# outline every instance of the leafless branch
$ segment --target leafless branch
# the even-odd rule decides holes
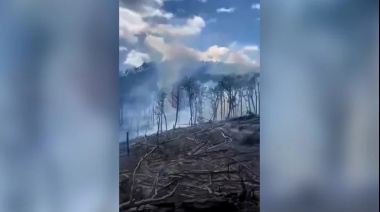
[[[132,202],[133,198],[134,189],[135,183],[135,179],[136,173],[137,171],[144,159],[148,157],[151,153],[157,149],[158,145],[155,147],[148,153],[142,158],[139,161],[135,169],[134,169],[132,181],[131,192],[130,198],[130,202]]]
[[[121,209],[125,209],[135,207],[140,207],[140,206],[149,204],[161,201],[166,199],[172,196],[175,192],[179,185],[179,182],[178,182],[174,189],[169,193],[168,194],[163,196],[159,198],[153,198],[145,199],[135,202],[130,201],[120,204],[119,207]]]

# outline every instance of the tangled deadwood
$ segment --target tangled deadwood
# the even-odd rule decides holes
[[[156,143],[156,136],[146,136],[143,140],[135,142],[132,146],[131,151],[133,153],[131,157],[121,157],[120,184],[120,211],[244,211],[259,211],[260,174],[259,169],[259,143],[251,146],[241,146],[239,141],[243,139],[237,129],[248,129],[240,127],[242,120],[234,120],[226,125],[222,123],[214,123],[189,129],[183,128],[177,128],[175,132],[167,132],[166,136],[159,136],[160,141]],[[243,119],[245,126],[250,120]],[[251,121],[257,123],[257,118]]]

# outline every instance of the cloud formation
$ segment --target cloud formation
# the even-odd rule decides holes
[[[215,11],[218,13],[233,13],[235,10],[235,8],[231,7],[233,8],[219,8]]]
[[[150,26],[148,30],[147,31],[151,33],[165,35],[176,37],[177,36],[188,36],[195,35],[199,34],[206,25],[206,24],[202,17],[198,16],[194,16],[194,17],[187,19],[184,25],[176,26],[177,25],[165,24],[159,24],[154,26]]]
[[[146,62],[150,62],[150,56],[147,54],[139,52],[135,50],[131,50],[128,54],[126,59],[124,63],[124,64],[136,67],[140,66],[142,63]]]
[[[256,4],[252,4],[251,8],[254,9],[260,10],[260,4],[258,3],[254,3]]]
[[[259,47],[257,46],[244,46],[242,49],[243,51],[248,52],[258,52],[259,51]]]
[[[248,45],[239,45],[235,42],[228,46],[211,45],[206,50],[199,50],[188,46],[182,41],[185,39],[196,39],[196,36],[201,34],[208,23],[216,21],[216,19],[210,19],[206,21],[200,16],[192,16],[185,18],[179,18],[172,14],[164,11],[162,7],[164,0],[129,0],[120,5],[129,5],[128,8],[119,7],[120,16],[119,33],[120,39],[124,40],[126,44],[119,48],[125,58],[122,62],[127,65],[137,67],[143,63],[151,61],[161,63],[162,72],[160,71],[161,78],[170,81],[175,81],[180,76],[183,69],[188,69],[202,61],[226,64],[225,66],[211,69],[211,73],[217,73],[221,72],[226,73],[255,71],[259,71],[259,50],[258,46]],[[235,11],[235,8],[218,8],[218,12],[230,13]],[[167,21],[158,23],[155,20],[163,18]]]

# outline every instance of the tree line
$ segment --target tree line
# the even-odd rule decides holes
[[[168,122],[165,109],[167,106],[172,107],[175,111],[175,117],[173,129],[177,127],[180,114],[179,112],[186,108],[189,110],[189,116],[188,125],[191,126],[207,122],[213,122],[217,120],[223,120],[246,115],[260,115],[260,75],[256,74],[252,76],[247,75],[223,76],[214,87],[207,87],[194,77],[186,77],[172,87],[169,91],[160,90],[155,92],[151,108],[143,111],[141,115],[137,117],[136,123],[136,135],[139,136],[141,127],[145,128],[157,127],[157,133],[163,133],[163,125],[168,131]],[[140,126],[141,120],[145,120],[145,126]],[[130,122],[129,130],[133,128],[133,121]],[[204,113],[209,106],[209,114]]]

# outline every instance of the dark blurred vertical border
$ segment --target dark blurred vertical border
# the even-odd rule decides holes
[[[261,121],[262,127],[261,136],[261,212],[329,211],[379,211],[379,91],[379,1],[362,1],[348,0],[322,1],[266,0],[261,2],[261,48],[262,110]]]
[[[0,2],[0,211],[73,212],[105,212],[118,211],[118,121],[119,117],[118,102],[118,2],[100,0],[70,1],[36,1],[6,0]]]

